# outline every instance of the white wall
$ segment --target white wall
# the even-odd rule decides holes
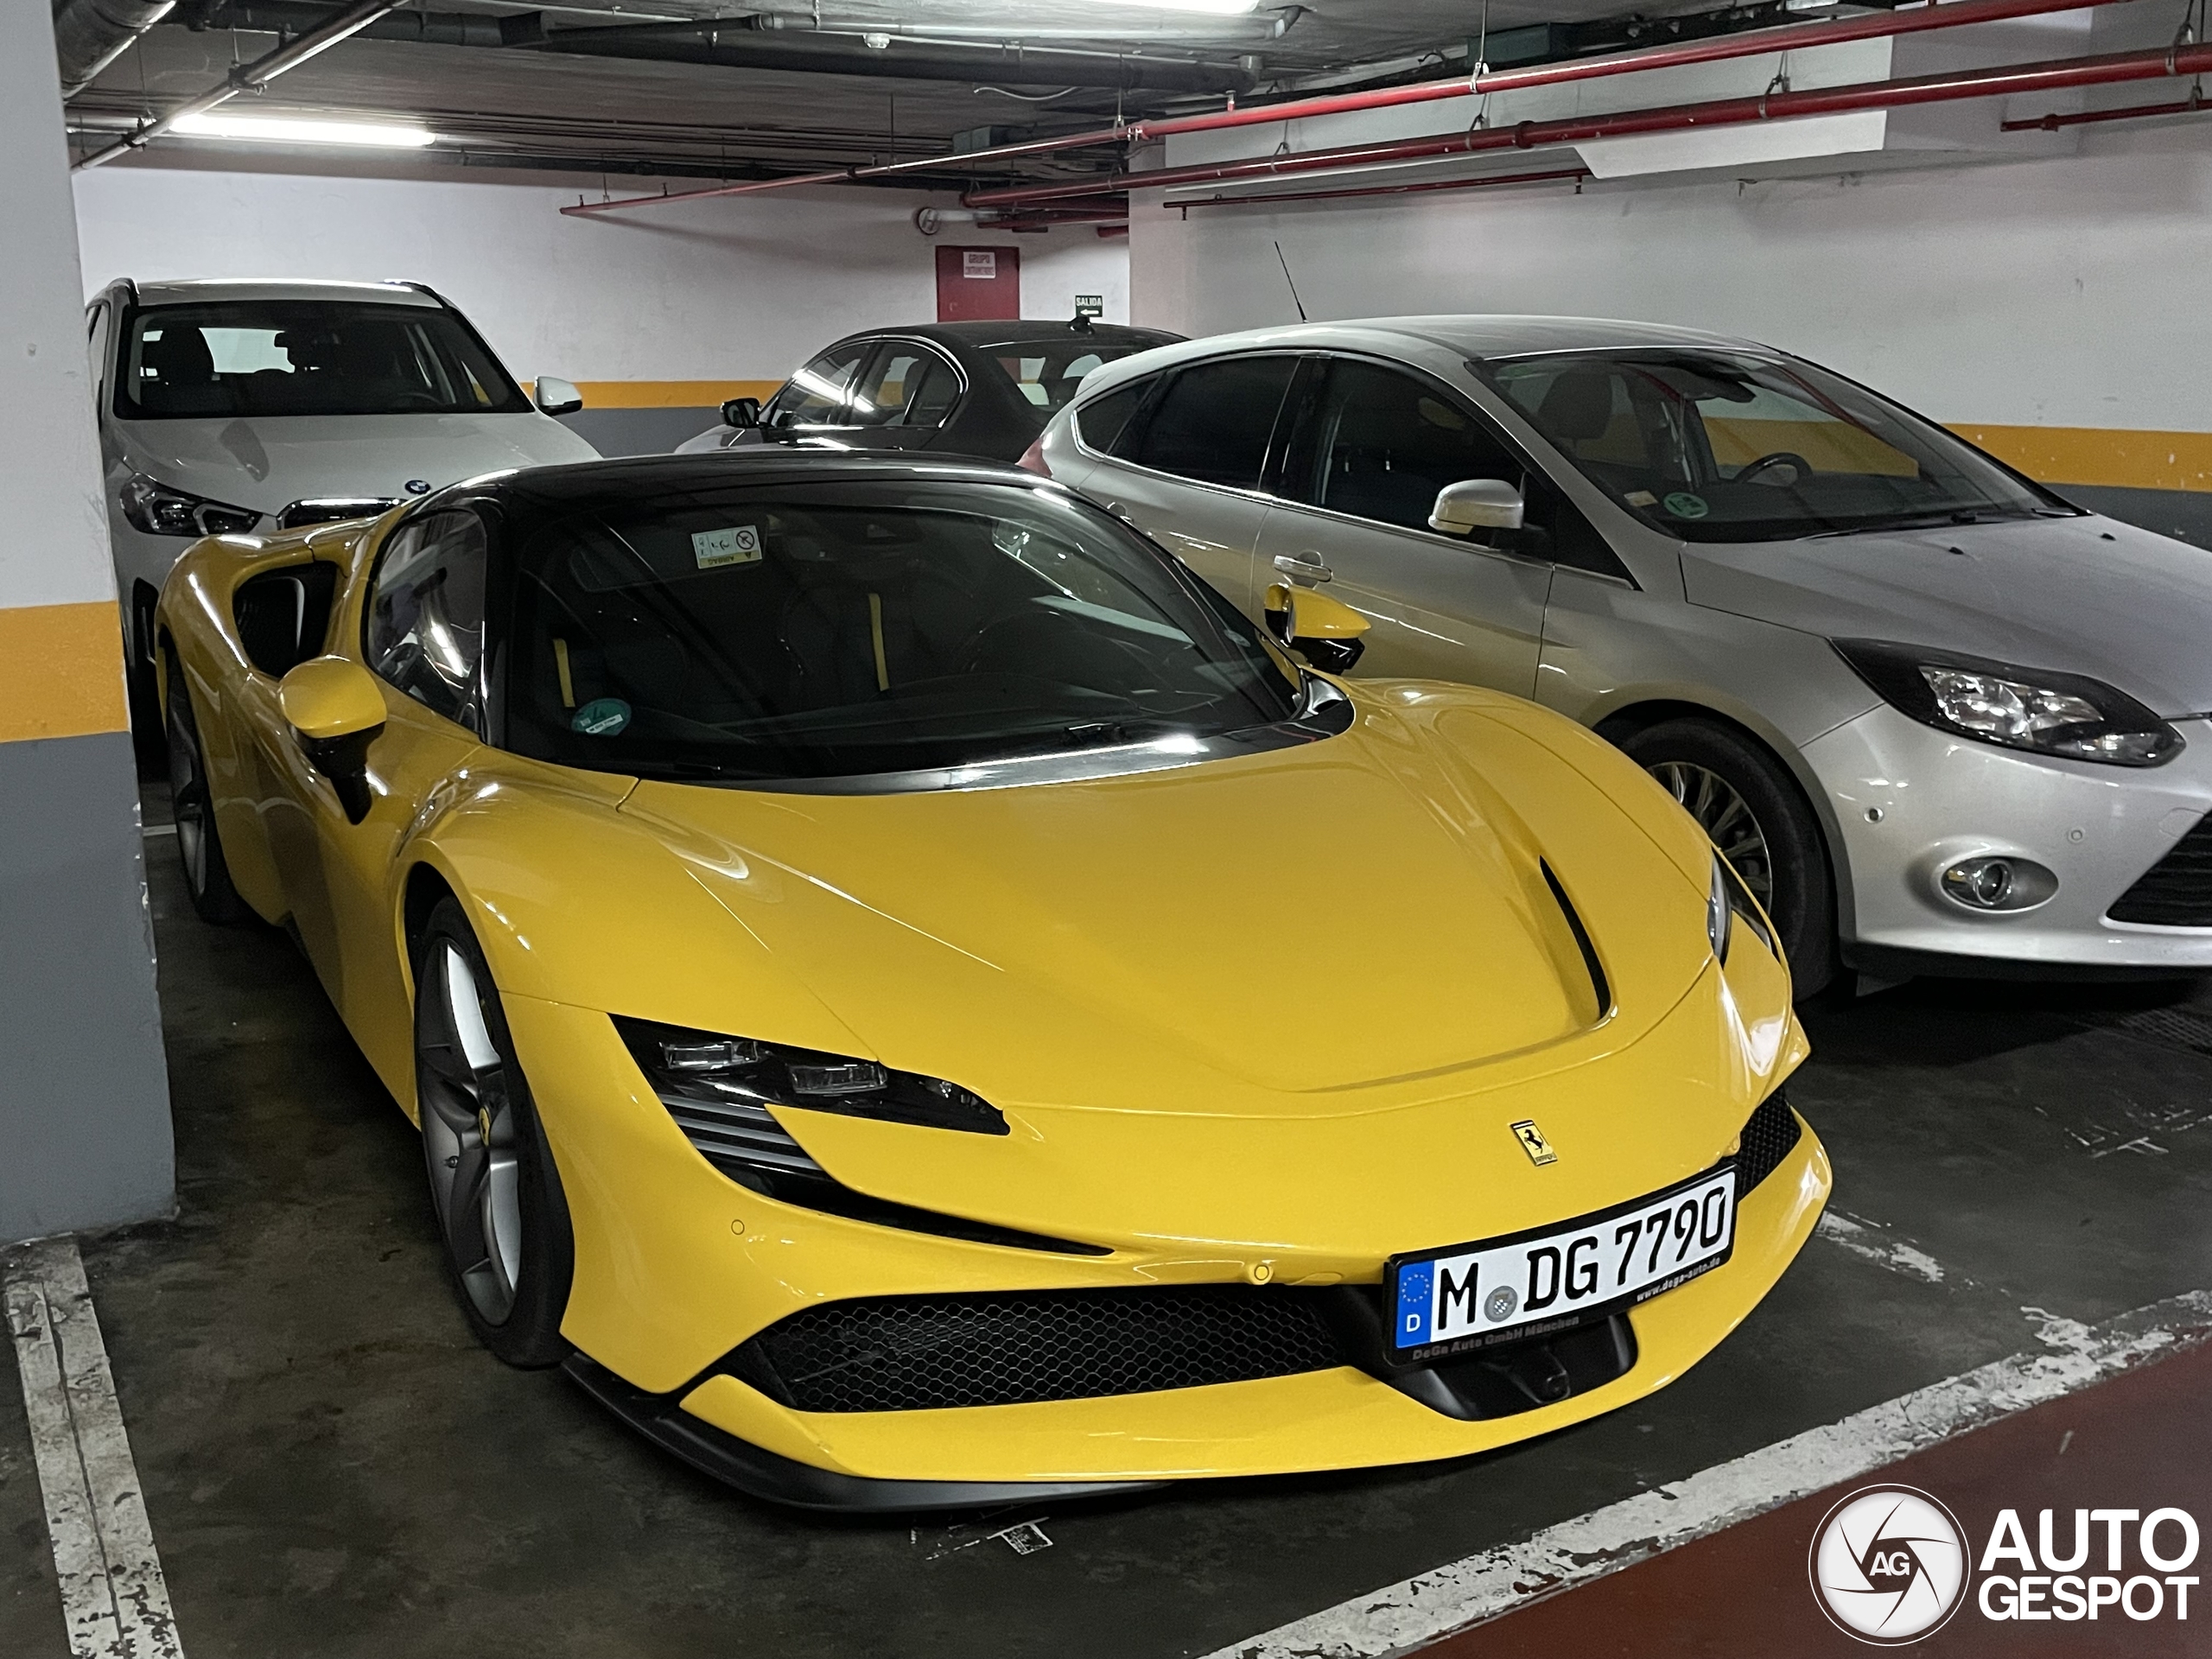
[[[74,175],[85,280],[93,289],[118,276],[245,276],[425,280],[464,309],[517,373],[596,381],[779,379],[820,344],[857,328],[935,317],[934,244],[913,229],[911,213],[930,198],[913,193],[857,188],[720,199],[615,215],[564,217],[556,209],[579,200],[575,187],[536,180],[353,176],[118,164]],[[954,226],[938,240],[1020,247],[1027,314],[1070,316],[1077,292],[1104,294],[1109,320],[1127,320],[1128,248],[1078,226],[1020,238]],[[620,194],[652,188],[617,180]]]
[[[2204,279],[2212,264],[2212,120],[2094,135],[2075,157],[1747,183],[1712,177],[1478,192],[1376,199],[1287,208],[1138,213],[1132,224],[1137,320],[1196,334],[1295,320],[1274,244],[1278,241],[1315,320],[1441,311],[1624,316],[1745,334],[1825,362],[1946,422],[2212,432],[2212,315]]]

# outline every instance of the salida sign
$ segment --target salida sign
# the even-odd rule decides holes
[[[2042,1510],[2027,1522],[2015,1508],[2001,1510],[1979,1553],[1970,1552],[1966,1531],[1940,1499],[1912,1487],[1883,1484],[1854,1491],[1831,1509],[1814,1534],[1808,1564],[1815,1599],[1834,1624],[1854,1639],[1874,1645],[1899,1646],[1925,1639],[1971,1603],[1976,1616],[1992,1621],[2188,1621],[2201,1533],[2194,1516],[2179,1508]]]

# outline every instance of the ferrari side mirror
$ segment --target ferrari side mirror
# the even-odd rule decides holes
[[[1269,631],[1278,640],[1303,655],[1313,666],[1326,672],[1348,673],[1363,652],[1370,620],[1348,605],[1315,589],[1274,583],[1267,591],[1263,607]]]
[[[741,397],[725,401],[721,406],[721,415],[723,424],[732,429],[748,429],[758,428],[761,423],[760,416],[761,406],[758,399],[751,397]]]
[[[350,823],[359,823],[372,804],[365,775],[368,748],[384,728],[387,712],[379,683],[363,665],[337,656],[322,656],[299,664],[284,676],[278,687],[279,705],[311,767],[330,781]]]

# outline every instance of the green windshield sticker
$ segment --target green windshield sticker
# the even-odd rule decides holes
[[[1678,492],[1669,494],[1662,504],[1669,513],[1680,518],[1694,520],[1705,518],[1710,510],[1703,497],[1687,492]]]
[[[730,565],[760,562],[762,556],[760,530],[752,524],[695,532],[690,537],[697,568],[704,569]]]
[[[613,735],[620,734],[629,723],[632,715],[631,706],[620,698],[605,697],[589,702],[575,710],[571,721],[572,731],[590,735]]]

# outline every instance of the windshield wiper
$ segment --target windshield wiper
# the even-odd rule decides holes
[[[2037,514],[2031,510],[2010,511],[1959,509],[1936,512],[1886,518],[1814,533],[1803,539],[1825,539],[1897,531],[1983,524],[2017,521]]]

